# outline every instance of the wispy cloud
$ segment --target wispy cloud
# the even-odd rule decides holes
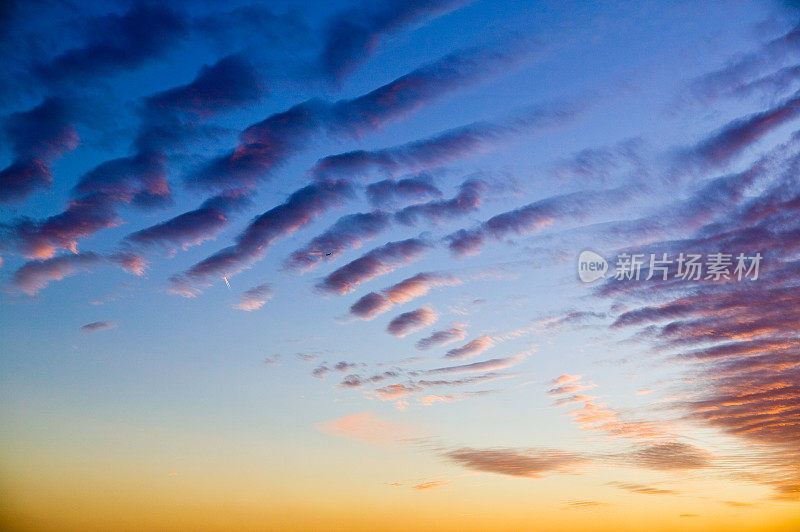
[[[426,350],[441,345],[445,345],[459,340],[463,340],[466,336],[466,331],[459,327],[455,326],[450,328],[434,332],[429,336],[419,340],[416,345],[417,349]]]
[[[548,449],[538,450],[500,448],[494,449],[481,449],[465,447],[442,452],[442,456],[466,468],[483,472],[519,477],[539,478],[547,474],[566,470],[581,463],[583,459],[576,455],[568,452]]]
[[[415,427],[403,424],[389,422],[382,419],[369,412],[362,412],[318,424],[317,428],[324,433],[354,440],[373,445],[385,445],[409,440],[424,435],[421,431]]]
[[[237,309],[248,311],[256,310],[262,307],[266,302],[272,298],[272,290],[270,285],[266,284],[262,284],[248,290],[241,294],[239,302],[234,305]]]
[[[87,333],[100,331],[115,328],[119,325],[117,323],[109,321],[97,321],[81,326],[81,331]]]

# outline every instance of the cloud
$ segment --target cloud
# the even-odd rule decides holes
[[[566,384],[575,382],[581,380],[583,376],[579,375],[563,374],[552,381],[553,386],[560,386]]]
[[[496,149],[523,134],[537,129],[560,125],[574,118],[581,111],[577,105],[552,104],[518,112],[510,118],[494,123],[481,121],[450,129],[429,137],[399,145],[370,151],[358,150],[328,156],[319,160],[309,173],[316,179],[330,179],[336,177],[364,178],[376,172],[391,177],[403,172],[418,172],[442,166],[449,162]],[[411,188],[412,183],[406,183],[407,187]],[[417,190],[421,184],[415,183]]]
[[[116,328],[118,323],[106,321],[97,321],[99,322],[94,322],[84,325],[80,328],[82,332],[90,333],[104,330]]]
[[[396,200],[413,199],[421,199],[427,197],[432,197],[436,198],[442,196],[442,192],[431,183],[429,178],[425,173],[418,176],[395,180],[387,179],[373,183],[367,186],[366,191],[367,198],[372,205],[378,207],[384,207],[393,204]]]
[[[414,486],[413,485],[413,489],[419,491],[433,489],[445,486],[450,482],[446,480],[434,480],[420,483]]]
[[[163,110],[188,112],[200,116],[210,116],[226,110],[237,108],[245,104],[257,102],[263,94],[265,89],[252,64],[245,58],[237,53],[225,57],[213,64],[203,66],[197,75],[190,83],[157,93],[147,98],[147,105],[154,111]]]
[[[721,69],[704,74],[692,81],[688,88],[688,95],[699,103],[706,105],[723,95],[734,93],[765,68],[780,64],[783,59],[796,51],[798,39],[800,35],[800,26],[796,26],[788,32],[767,42],[756,51],[742,55],[729,62]]]
[[[421,218],[435,224],[457,217],[462,216],[479,208],[482,202],[482,195],[487,185],[482,181],[471,179],[464,182],[460,187],[458,195],[448,200],[434,200],[426,203],[410,205],[402,209],[395,214],[395,218],[400,224],[414,226]]]
[[[256,310],[262,307],[268,300],[272,298],[272,290],[269,284],[262,284],[246,291],[242,294],[238,303],[234,305],[235,308],[246,311]]]
[[[800,96],[795,95],[771,109],[732,121],[709,138],[701,142],[693,148],[692,154],[705,164],[721,165],[726,163],[745,149],[767,134],[788,122],[800,116]]]
[[[144,275],[148,265],[147,261],[142,257],[135,253],[127,252],[113,253],[105,258],[120,266],[125,272],[140,276]]]
[[[166,7],[157,5],[137,4],[128,11],[122,14],[113,13],[91,20],[86,32],[89,37],[84,45],[69,49],[58,55],[48,62],[40,64],[36,70],[37,75],[43,80],[51,83],[70,82],[82,82],[93,77],[115,74],[124,70],[131,70],[159,56],[184,36],[187,30],[186,21],[177,13]]]
[[[303,102],[252,125],[242,132],[238,145],[233,151],[209,161],[187,176],[188,182],[208,188],[252,187],[293,154],[302,149],[315,134],[322,131],[334,136],[358,137],[369,131],[380,129],[384,124],[402,117],[446,93],[482,79],[490,72],[519,58],[524,53],[517,46],[475,48],[454,52],[361,96],[332,103],[316,99]]]
[[[429,0],[391,0],[384,3],[368,5],[342,11],[332,16],[328,22],[324,38],[325,44],[319,58],[320,65],[324,73],[330,80],[338,82],[365,61],[378,45],[382,36],[396,31],[417,21],[444,13],[465,2],[464,0],[449,0],[441,2]]]
[[[566,394],[572,394],[589,389],[596,387],[594,384],[589,384],[571,383],[569,384],[565,384],[548,390],[548,394],[554,396]]]
[[[565,374],[550,382],[554,387],[548,390],[548,394],[558,398],[555,403],[557,407],[577,403],[583,403],[582,407],[569,412],[576,424],[584,430],[601,432],[613,437],[622,437],[649,441],[659,438],[663,439],[666,435],[658,423],[653,422],[628,420],[618,411],[596,401],[594,397],[582,395],[576,393],[596,387],[593,383],[586,384],[581,382],[582,376]],[[660,448],[654,447],[653,452],[661,451],[667,452],[669,447]],[[673,447],[674,452],[679,447]]]
[[[387,332],[392,335],[398,337],[403,337],[433,324],[438,318],[438,314],[428,307],[423,307],[416,310],[400,314],[389,322],[387,326]]]
[[[609,503],[587,500],[574,500],[566,502],[567,506],[573,508],[592,508],[596,507],[607,506]]]
[[[74,126],[74,111],[63,98],[51,97],[28,111],[11,114],[4,124],[5,135],[10,142],[14,158],[11,164],[0,172],[0,203],[8,203],[23,200],[37,189],[48,188],[53,180],[49,165],[64,153],[73,150],[80,142]]]
[[[366,377],[356,374],[351,374],[346,376],[339,385],[339,387],[346,388],[357,388],[369,384],[374,384],[389,379],[393,379],[399,377],[401,374],[394,370],[389,370],[382,373]]]
[[[130,234],[124,240],[129,243],[145,245],[159,244],[164,245],[173,245],[185,249],[200,244],[206,240],[214,238],[228,223],[230,214],[248,206],[251,202],[247,193],[239,189],[222,193],[207,200],[197,209],[186,212],[170,219]]]
[[[323,279],[317,286],[323,291],[340,295],[351,292],[360,284],[381,275],[387,274],[397,268],[416,260],[430,247],[428,243],[418,238],[412,238],[400,241],[394,241],[373,249],[356,259],[336,270]]]
[[[298,47],[312,38],[301,14],[294,9],[283,13],[274,12],[272,6],[255,3],[240,5],[224,11],[214,11],[194,17],[191,21],[192,29],[200,38],[214,43],[221,50],[247,50],[248,54],[260,58],[266,55],[270,62],[280,60],[280,56],[270,53],[279,50],[284,53],[288,49]],[[262,47],[264,42],[270,42],[270,47]]]
[[[562,451],[545,449],[541,450],[522,450],[502,448],[492,449],[480,449],[465,447],[443,452],[442,456],[468,469],[517,477],[540,478],[546,473],[563,471],[580,463],[584,460],[575,454]]]
[[[369,320],[389,310],[394,306],[402,304],[424,295],[432,288],[447,286],[452,286],[462,283],[459,279],[451,275],[425,272],[417,274],[379,292],[371,292],[361,298],[350,307],[350,314],[362,319]]]
[[[458,348],[451,349],[445,354],[445,358],[460,360],[473,357],[478,355],[492,347],[495,342],[490,337],[483,335]]]
[[[680,470],[697,469],[709,467],[712,462],[712,457],[709,452],[692,445],[680,442],[657,443],[637,449],[626,456],[634,465],[648,469],[661,470]]]
[[[257,80],[244,61],[230,55],[211,66],[203,67],[197,77],[190,83],[144,98],[139,108],[140,124],[134,144],[135,154],[104,161],[83,175],[72,190],[72,198],[63,212],[39,221],[25,219],[17,224],[15,238],[24,254],[29,257],[44,258],[52,256],[58,248],[76,250],[78,240],[89,236],[102,229],[114,226],[121,222],[116,210],[121,204],[128,204],[147,209],[164,206],[171,202],[171,192],[167,178],[166,153],[196,136],[195,125],[219,112],[252,100],[258,95]],[[182,247],[195,244],[215,234],[228,222],[224,215],[242,206],[246,201],[242,190],[234,190],[210,199],[198,209],[152,227],[137,236],[141,243],[152,241],[171,242]],[[235,85],[230,81],[231,76],[237,78]]]
[[[398,383],[378,388],[373,391],[374,395],[383,401],[397,401],[411,395],[416,392],[417,388],[406,384]]]
[[[15,239],[23,254],[28,257],[45,258],[53,256],[58,248],[76,252],[79,239],[89,236],[101,229],[118,225],[122,221],[117,213],[117,204],[133,202],[142,205],[161,205],[171,196],[164,174],[163,157],[153,154],[136,156],[119,158],[105,162],[83,176],[74,189],[73,197],[63,212],[38,221],[23,219],[14,224]]]
[[[618,206],[631,201],[633,195],[630,187],[596,191],[583,191],[550,197],[494,216],[473,229],[468,230],[462,229],[447,236],[446,239],[452,252],[456,255],[469,255],[478,253],[487,237],[499,240],[511,234],[523,236],[540,231],[558,221],[579,221],[587,219],[594,214],[602,212],[614,205]]]
[[[678,495],[678,492],[668,489],[657,488],[640,484],[625,482],[614,481],[607,484],[633,493],[657,495]]]
[[[351,193],[351,186],[345,181],[313,183],[296,191],[283,203],[254,218],[244,230],[236,237],[235,244],[216,253],[194,265],[181,276],[173,277],[171,284],[173,289],[180,290],[188,284],[204,283],[211,277],[228,277],[237,273],[263,257],[267,248],[278,238],[291,234],[331,208],[341,205]]]
[[[94,253],[87,252],[78,254],[65,255],[47,259],[27,262],[16,271],[11,282],[15,287],[29,295],[34,295],[53,281],[57,281],[74,274],[81,270],[86,270],[102,260],[101,256]]]
[[[466,331],[459,327],[455,327],[434,332],[429,336],[419,340],[416,345],[416,348],[420,350],[426,350],[437,346],[444,345],[455,341],[462,340],[466,337]]]
[[[522,353],[509,357],[492,359],[485,361],[460,365],[444,367],[428,370],[427,373],[432,374],[449,374],[474,373],[500,370],[515,366],[524,361],[527,355]]]
[[[592,397],[583,401],[583,407],[569,412],[575,423],[584,430],[602,432],[610,436],[647,440],[657,438],[663,438],[665,434],[658,423],[646,421],[630,421],[623,419],[620,413],[604,404],[596,402]]]
[[[305,271],[313,268],[321,261],[328,261],[333,260],[346,250],[361,247],[363,241],[375,238],[378,234],[387,229],[390,223],[389,215],[381,211],[373,211],[368,213],[358,213],[343,216],[332,226],[322,234],[316,237],[300,250],[294,252],[286,262],[286,266],[292,269]]]
[[[408,425],[393,423],[385,421],[368,412],[363,412],[321,423],[317,425],[318,430],[327,434],[350,439],[373,445],[384,445],[408,440],[420,436],[421,432],[417,429]]]
[[[413,383],[417,386],[422,388],[441,387],[451,387],[466,386],[478,383],[486,382],[509,377],[511,375],[505,374],[488,372],[490,373],[455,379],[439,379],[435,380],[425,379],[421,379]]]

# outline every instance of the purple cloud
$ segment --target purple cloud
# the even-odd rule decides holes
[[[252,64],[240,55],[233,54],[223,58],[212,65],[203,66],[193,81],[185,85],[176,87],[147,97],[146,104],[151,111],[179,111],[191,113],[200,116],[209,116],[250,103],[258,101],[263,94],[265,89]]]
[[[387,332],[392,335],[398,337],[403,337],[415,332],[432,324],[438,319],[438,314],[428,307],[423,307],[412,311],[403,313],[391,320],[387,327]]]
[[[395,200],[401,199],[421,199],[425,197],[432,197],[437,198],[442,196],[442,192],[431,183],[429,178],[426,174],[422,174],[416,177],[407,178],[396,180],[387,179],[368,185],[366,190],[366,194],[371,204],[377,207],[385,207],[393,204]]]
[[[427,373],[434,374],[449,374],[472,373],[494,371],[515,366],[522,362],[525,358],[525,354],[519,354],[509,357],[492,359],[485,361],[467,364],[437,368],[427,371]]]
[[[407,240],[390,242],[380,247],[374,249],[328,275],[324,280],[317,285],[323,291],[342,295],[351,292],[360,284],[381,275],[388,273],[401,266],[417,260],[423,253],[429,249],[430,244],[418,238],[412,238]]]
[[[184,249],[201,243],[206,240],[214,238],[228,223],[230,214],[250,205],[249,195],[243,191],[233,190],[213,197],[205,201],[198,209],[184,213],[168,220],[128,235],[125,240],[131,243],[147,245],[151,244],[174,245]]]
[[[396,31],[419,20],[446,12],[465,2],[465,0],[448,0],[444,1],[422,0],[389,0],[389,1],[346,10],[336,14],[329,20],[326,31],[324,48],[320,56],[320,64],[326,76],[330,79],[337,82],[354,70],[373,52],[383,35]]]
[[[86,34],[90,37],[84,45],[67,50],[46,63],[40,64],[37,69],[38,77],[49,82],[83,82],[87,79],[104,75],[108,75],[135,68],[163,53],[185,35],[187,29],[186,22],[181,16],[168,8],[160,5],[137,4],[124,14],[113,13],[91,20]]]
[[[267,249],[276,239],[290,234],[309,223],[319,215],[334,207],[341,205],[351,194],[351,186],[347,181],[341,181],[315,183],[297,190],[283,203],[254,218],[243,232],[237,236],[235,244],[216,253],[191,267],[183,276],[174,277],[171,281],[174,289],[184,292],[187,283],[204,283],[211,277],[227,277],[233,275],[263,257]]]
[[[37,189],[49,187],[53,177],[48,165],[64,153],[73,149],[78,145],[79,139],[74,126],[73,111],[63,99],[51,97],[28,111],[15,113],[9,116],[4,125],[6,135],[10,142],[14,158],[13,162],[0,172],[0,204],[24,199]]]
[[[53,281],[57,281],[74,274],[81,270],[86,270],[102,260],[102,256],[88,252],[86,253],[64,255],[48,259],[27,262],[15,272],[11,283],[17,288],[28,295],[34,295]]]
[[[246,311],[256,310],[262,307],[266,302],[272,298],[272,290],[270,285],[266,284],[262,284],[246,291],[242,294],[238,303],[233,306],[238,309]]]
[[[343,252],[347,250],[361,247],[363,241],[375,238],[378,234],[387,229],[390,223],[389,215],[381,211],[373,211],[368,213],[358,213],[343,216],[332,226],[322,234],[314,238],[305,246],[291,255],[286,263],[287,268],[304,271],[314,268],[319,262],[333,260]]]
[[[523,134],[541,128],[557,126],[571,120],[581,112],[582,106],[562,103],[528,109],[498,123],[478,122],[450,129],[433,136],[400,145],[370,151],[360,150],[328,156],[319,160],[309,173],[317,179],[330,178],[338,176],[357,177],[363,178],[375,172],[391,177],[401,172],[417,172],[442,166],[451,161],[496,149]]]
[[[437,346],[444,345],[457,341],[462,340],[466,337],[466,331],[459,327],[450,327],[452,328],[436,331],[429,336],[418,341],[415,347],[420,350],[426,350]]]
[[[117,323],[108,321],[98,321],[84,325],[80,328],[82,332],[88,333],[111,329],[115,328],[119,325]]]
[[[428,65],[419,68],[371,92],[356,98],[332,103],[319,100],[309,100],[252,125],[242,132],[238,146],[230,153],[213,159],[187,176],[188,182],[209,188],[251,187],[306,144],[312,136],[321,130],[333,135],[358,136],[381,128],[384,124],[402,117],[443,94],[479,80],[493,70],[520,57],[522,51],[517,47],[475,48],[452,53]]]
[[[421,218],[433,223],[439,223],[472,212],[481,206],[483,193],[486,188],[486,182],[474,179],[466,180],[460,187],[458,195],[448,200],[435,200],[425,203],[411,205],[402,209],[395,214],[395,220],[404,225],[415,225]]]
[[[476,228],[469,230],[462,229],[447,236],[451,251],[457,255],[468,255],[478,253],[486,238],[501,239],[511,234],[521,236],[540,231],[558,221],[566,221],[583,220],[613,205],[617,206],[632,199],[633,195],[630,187],[596,191],[584,191],[550,197],[492,217]]]
[[[445,356],[446,358],[458,360],[469,358],[476,356],[487,350],[493,346],[495,342],[490,337],[483,335],[458,348],[452,349],[447,352]]]

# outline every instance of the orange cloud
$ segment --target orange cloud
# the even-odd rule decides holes
[[[420,431],[408,425],[393,423],[383,420],[368,412],[362,412],[318,424],[317,429],[327,434],[350,439],[373,445],[385,445],[411,439],[420,435]]]

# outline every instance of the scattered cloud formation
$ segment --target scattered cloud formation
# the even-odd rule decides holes
[[[463,4],[467,0],[448,0],[439,2],[428,0],[392,0],[384,3],[369,5],[364,8],[353,8],[335,14],[328,22],[324,37],[325,44],[319,59],[320,66],[327,77],[331,80],[337,82],[357,68],[377,47],[382,37],[423,19],[441,14]]]
[[[416,344],[416,348],[422,350],[430,349],[437,346],[444,345],[457,341],[462,340],[466,337],[466,331],[459,327],[455,326],[450,328],[434,332],[429,336],[419,340]]]
[[[496,342],[489,337],[490,336],[484,335],[475,339],[460,347],[449,350],[445,355],[445,358],[457,360],[462,360],[476,356],[491,348]]]
[[[113,13],[92,20],[86,33],[88,37],[83,44],[67,50],[37,67],[36,72],[41,79],[49,83],[77,83],[93,77],[114,74],[135,68],[161,55],[187,32],[186,20],[176,12],[164,6],[144,4],[134,4],[129,11],[121,14]],[[148,27],[149,31],[141,31],[141,27]]]
[[[657,495],[678,495],[679,493],[673,490],[660,488],[634,483],[614,481],[609,483],[609,485],[627,491],[640,494]]]
[[[580,464],[583,460],[576,455],[562,451],[545,449],[541,450],[522,450],[502,448],[494,449],[480,449],[465,447],[442,452],[444,457],[468,469],[485,472],[518,477],[539,478],[548,473],[562,472]]]
[[[427,197],[438,198],[442,196],[442,192],[431,183],[430,177],[423,173],[416,177],[409,177],[397,180],[387,179],[372,183],[366,187],[366,195],[371,204],[376,207],[385,207],[393,205],[397,202],[403,200],[419,200]]]
[[[378,276],[386,274],[401,266],[408,264],[420,258],[422,254],[430,248],[430,243],[418,238],[411,238],[400,241],[394,241],[373,249],[356,259],[336,270],[327,276],[317,285],[319,289],[325,292],[342,295],[353,291],[357,286]]]
[[[285,265],[291,269],[304,271],[314,268],[319,262],[335,260],[341,253],[349,249],[360,248],[365,240],[369,240],[374,238],[389,227],[390,219],[386,213],[378,210],[367,213],[359,213],[343,216],[332,226],[323,233],[313,239],[301,249],[292,253]]]
[[[0,172],[0,204],[23,200],[37,189],[48,188],[52,182],[51,163],[65,153],[77,147],[79,140],[75,125],[75,111],[66,100],[56,97],[50,97],[30,110],[11,114],[3,125],[6,137],[10,142],[14,157],[12,163]]]
[[[493,216],[475,228],[469,230],[461,229],[445,237],[451,250],[457,257],[478,254],[487,238],[499,240],[509,235],[523,236],[538,232],[558,221],[585,221],[598,212],[604,211],[612,205],[622,205],[628,203],[634,195],[630,187],[625,188],[593,191],[583,191],[555,196],[534,202],[522,207]]]
[[[94,253],[79,253],[81,254],[64,255],[48,259],[37,260],[26,263],[15,272],[12,281],[14,286],[26,294],[33,295],[37,293],[51,282],[60,280],[79,271],[88,269],[102,261],[102,257]]]
[[[521,46],[492,46],[472,48],[454,52],[361,96],[332,103],[317,99],[309,100],[251,125],[242,132],[238,146],[233,151],[208,161],[187,177],[189,182],[207,188],[252,187],[306,145],[313,136],[322,131],[332,135],[358,136],[379,129],[385,124],[400,118],[447,93],[480,80],[496,69],[520,59],[524,53]]]
[[[426,294],[432,288],[457,285],[461,283],[459,279],[451,275],[425,272],[417,274],[398,283],[380,292],[371,292],[362,297],[350,307],[351,315],[368,320],[388,311],[393,307],[410,301]]]
[[[174,277],[171,282],[173,290],[182,292],[187,284],[200,284],[207,283],[209,277],[230,277],[263,257],[267,247],[278,238],[291,234],[331,208],[341,205],[351,193],[351,187],[347,181],[335,181],[308,185],[296,191],[283,203],[254,218],[249,224],[235,239],[235,244],[220,251],[197,263],[180,276]]]
[[[318,424],[317,428],[324,433],[354,440],[373,445],[385,445],[405,441],[422,436],[422,432],[412,426],[389,422],[382,419],[369,412],[362,412]]]
[[[413,486],[413,489],[418,491],[434,489],[442,487],[450,483],[446,480],[434,480],[420,483]]]
[[[453,366],[442,367],[430,370],[426,373],[437,374],[451,374],[470,373],[496,371],[518,365],[525,360],[527,354],[522,353],[508,357],[491,359],[485,361]]]
[[[266,302],[272,298],[272,290],[270,285],[266,284],[262,284],[248,290],[241,294],[239,302],[234,305],[238,310],[251,311],[261,308]]]
[[[429,307],[424,307],[401,314],[391,320],[387,326],[387,332],[392,335],[398,337],[403,337],[433,324],[438,318],[438,314]]]
[[[95,322],[92,322],[85,325],[81,326],[81,331],[87,333],[100,331],[110,329],[116,328],[118,324],[114,322],[108,321],[99,321]]]

